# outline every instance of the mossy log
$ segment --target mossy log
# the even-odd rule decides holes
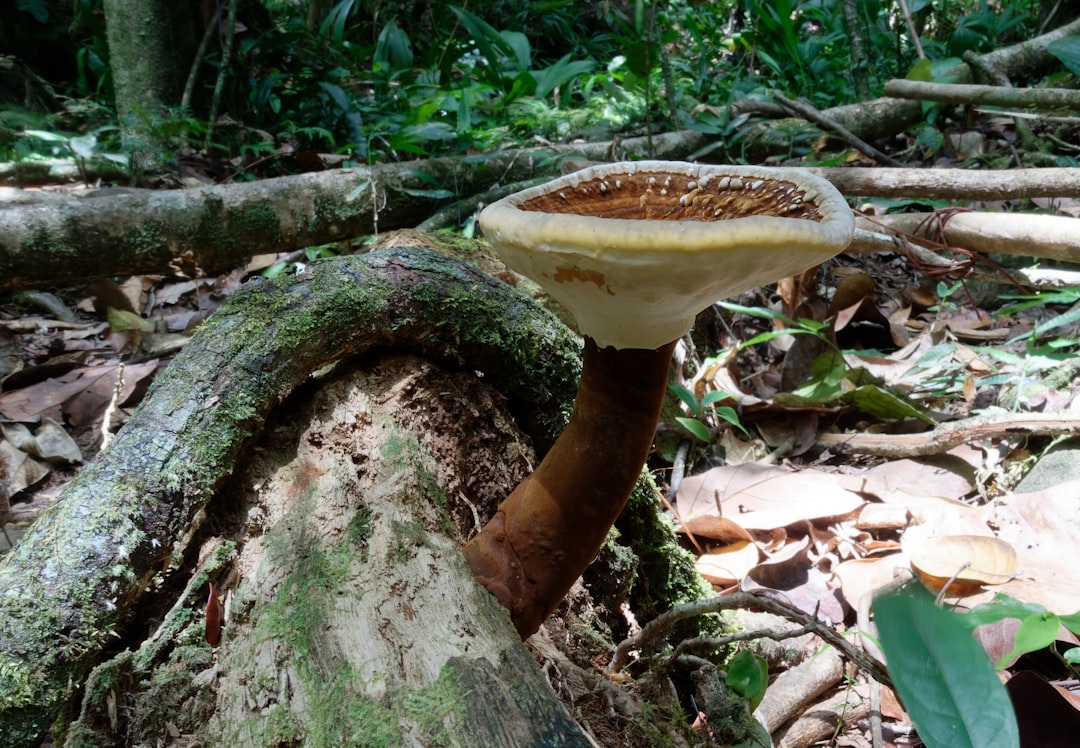
[[[474,158],[442,158],[333,170],[240,183],[171,190],[97,190],[77,199],[28,205],[0,203],[0,291],[81,281],[97,277],[169,272],[172,268],[215,275],[243,264],[253,255],[332,243],[419,224],[453,195],[460,200],[495,186],[543,176],[558,176],[560,163],[568,158],[610,160],[613,143],[592,143],[501,151]],[[686,131],[621,141],[615,155],[683,159],[707,141],[702,133]]]
[[[529,431],[552,438],[572,400],[579,368],[579,341],[557,320],[511,288],[473,269],[429,251],[394,250],[312,264],[301,277],[255,281],[212,317],[158,379],[142,405],[98,459],[87,466],[0,565],[0,732],[9,746],[30,745],[50,725],[106,646],[110,645],[139,595],[171,566],[181,564],[180,543],[196,515],[232,471],[241,452],[260,429],[270,408],[326,364],[382,346],[410,350],[448,366],[481,372],[508,400],[510,410]]]

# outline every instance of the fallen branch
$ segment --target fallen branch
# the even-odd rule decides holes
[[[254,282],[228,299],[160,375],[144,401],[97,459],[85,467],[0,564],[0,731],[6,746],[28,745],[47,728],[89,670],[153,578],[161,573],[197,514],[233,470],[237,457],[260,429],[272,406],[328,363],[375,348],[399,347],[469,371],[478,370],[510,399],[511,410],[529,432],[549,444],[562,410],[572,399],[579,368],[579,341],[557,321],[512,289],[482,273],[430,251],[399,249],[314,263],[300,276]]]
[[[793,100],[777,93],[772,96],[782,106],[827,130],[834,133],[861,153],[878,162],[893,167],[903,167],[902,163],[867,143],[836,121],[827,116],[808,103]]]
[[[0,291],[84,281],[98,277],[168,272],[172,266],[213,275],[236,267],[255,254],[282,252],[417,225],[446,201],[445,194],[431,189],[435,183],[460,196],[474,195],[498,184],[558,173],[559,161],[565,158],[604,159],[612,146],[608,142],[503,151],[470,158],[441,158],[312,173],[243,183],[176,190],[104,190],[63,202],[11,207],[0,201]],[[707,139],[701,133],[685,131],[620,141],[628,157],[649,155],[672,160],[686,157]]]
[[[631,651],[660,647],[668,631],[678,622],[689,618],[730,609],[749,608],[765,611],[792,621],[801,625],[841,652],[846,657],[868,672],[871,677],[888,686],[891,682],[883,665],[843,637],[831,626],[818,620],[814,615],[808,614],[782,602],[774,597],[777,593],[769,591],[739,592],[681,604],[656,617],[635,634],[620,642],[613,655],[609,668],[612,672],[617,672],[627,665]]]
[[[818,433],[817,445],[842,454],[869,454],[889,458],[903,458],[925,456],[944,453],[962,444],[988,439],[1014,437],[1047,436],[1051,437],[1080,435],[1080,421],[1074,413],[1017,413],[1019,414],[981,416],[945,423],[929,431],[913,434],[882,434],[863,432],[838,434],[834,433]]]
[[[777,748],[808,748],[830,739],[846,725],[851,725],[870,716],[871,711],[869,692],[873,685],[858,683],[812,706],[790,725],[781,730],[774,736]]]
[[[938,83],[901,79],[894,79],[887,82],[884,88],[885,95],[898,98],[922,100],[962,106],[977,105],[1059,108],[1080,108],[1080,91],[1067,89],[1041,88],[1013,88],[986,85]]]
[[[1035,168],[991,170],[945,169],[811,167],[806,170],[830,181],[846,196],[883,197],[913,197],[933,199],[994,201],[1041,197],[1075,198],[1080,192],[1080,168]]]
[[[893,135],[923,120],[922,108],[917,101],[886,96],[874,100],[822,110],[823,114],[865,141],[870,142]],[[957,66],[955,73],[962,83],[972,80],[972,67],[997,69],[1014,78],[1021,79],[1056,61],[1046,49],[1051,42],[1080,32],[1080,18],[1053,31],[1029,41],[1000,49],[973,59],[977,61],[976,66],[970,63]],[[790,148],[792,141],[789,132],[799,126],[801,118],[756,123],[745,132],[743,156],[751,160],[762,160],[766,154]],[[738,102],[732,106],[732,113],[760,110],[758,106],[750,102]]]
[[[998,268],[966,260],[961,262],[942,256],[940,247],[932,247],[919,242],[917,238],[881,227],[874,231],[864,228],[856,229],[852,243],[846,250],[846,254],[866,254],[892,252],[907,256],[926,272],[934,271],[936,274],[975,280],[984,280],[1000,283],[1014,283],[1031,288],[1056,288],[1080,286],[1080,271],[1073,271],[1035,267],[1025,268],[1009,268],[1006,276]]]
[[[959,247],[987,254],[1035,257],[1075,263],[1080,261],[1080,219],[1062,216],[1026,213],[986,213],[972,211],[948,213],[947,217],[928,213],[896,214],[857,219],[856,228],[879,232],[883,227],[896,232],[928,239],[945,245]]]

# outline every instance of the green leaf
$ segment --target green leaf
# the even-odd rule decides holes
[[[811,364],[810,370],[812,377],[805,383],[790,394],[800,397],[810,398],[819,402],[825,402],[840,397],[843,393],[842,385],[847,369],[842,354],[836,351],[827,351],[816,358]]]
[[[874,385],[864,385],[843,394],[840,399],[844,402],[854,405],[860,412],[880,418],[899,419],[914,418],[932,426],[937,426],[936,422],[910,401],[881,387]]]
[[[146,320],[134,313],[124,310],[109,307],[107,311],[107,319],[111,330],[115,332],[129,330],[138,330],[144,332],[152,332],[154,328],[154,322]]]
[[[383,28],[379,35],[374,56],[375,61],[382,63],[391,70],[395,71],[412,69],[414,57],[408,35],[398,26],[394,20],[390,20]]]
[[[93,156],[97,146],[97,138],[93,133],[71,138],[69,142],[71,149],[76,156],[87,159]]]
[[[706,407],[720,401],[728,399],[734,399],[732,396],[725,392],[717,390],[713,390],[705,394],[701,402],[702,407]]]
[[[909,80],[927,82],[932,80],[931,60],[924,57],[917,62],[910,70],[906,77]]]
[[[567,54],[551,66],[540,71],[533,71],[533,75],[536,80],[535,97],[544,98],[556,88],[564,85],[581,75],[590,72],[596,64],[592,61],[583,60],[570,62],[570,54]]]
[[[1023,619],[1014,637],[1014,646],[1012,650],[1001,658],[995,665],[996,669],[1001,669],[1018,657],[1023,654],[1040,651],[1051,645],[1056,640],[1060,627],[1060,621],[1057,615],[1049,612],[1045,612],[1041,614],[1029,616]]]
[[[963,615],[962,619],[972,630],[978,626],[997,622],[1006,618],[1014,618],[1023,620],[1030,616],[1044,614],[1048,611],[1044,606],[1034,603],[1026,603],[999,592],[990,602],[980,604]]]
[[[728,406],[722,406],[713,409],[716,416],[721,419],[742,431],[744,434],[749,435],[746,429],[741,423],[738,413],[732,408]]]
[[[1080,76],[1080,35],[1074,35],[1052,41],[1047,47],[1047,51],[1059,59],[1066,68],[1075,75]]]
[[[24,135],[49,142],[57,142],[67,144],[69,139],[67,136],[60,134],[47,131],[35,130],[24,130]]]
[[[752,711],[759,705],[766,691],[768,684],[768,667],[766,661],[761,657],[747,650],[741,650],[730,661],[727,672],[726,685],[729,690],[748,700]]]
[[[699,417],[702,415],[702,405],[691,390],[682,384],[671,382],[668,386],[669,391],[681,400],[693,414]]]
[[[676,417],[675,420],[696,438],[705,443],[711,442],[711,434],[706,426],[698,420],[685,417]]]
[[[927,592],[916,590],[877,597],[873,604],[874,618],[893,682],[922,739],[929,748],[1016,748],[1019,744],[1019,731],[1010,699],[983,650],[959,615],[936,607]]]
[[[1073,647],[1063,653],[1063,658],[1069,663],[1075,665],[1080,665],[1080,647]]]
[[[1080,633],[1080,612],[1079,612],[1065,616],[1060,616],[1060,621],[1066,628],[1074,633]]]

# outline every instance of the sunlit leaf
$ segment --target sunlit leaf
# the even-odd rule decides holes
[[[1022,621],[1016,633],[1013,649],[999,660],[994,666],[1000,669],[1005,667],[1021,655],[1039,651],[1046,648],[1056,641],[1060,627],[1060,621],[1057,615],[1048,612],[1037,615],[1029,616]]]
[[[675,420],[696,438],[705,443],[711,442],[711,434],[706,426],[696,419],[684,417],[676,417]]]

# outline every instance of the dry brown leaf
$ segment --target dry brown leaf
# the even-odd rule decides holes
[[[693,536],[706,538],[725,544],[747,541],[753,542],[752,536],[736,522],[725,518],[707,514],[703,514],[689,518],[683,521],[680,529]]]
[[[911,564],[917,575],[926,587],[936,594],[948,583],[950,596],[967,594],[980,589],[982,585],[996,585],[1005,583],[1016,576],[1018,567],[1015,550],[1009,543],[989,535],[952,535],[925,539],[920,542],[909,544],[905,542],[905,549],[911,559]]]
[[[926,499],[935,504],[937,498],[966,507],[959,499],[971,493],[974,489],[970,477],[974,472],[970,465],[961,459],[945,455],[928,458],[892,460],[852,475],[847,476],[844,485],[850,489],[875,495],[884,502],[912,506],[924,504]]]
[[[851,560],[841,563],[834,572],[840,580],[843,595],[851,607],[857,609],[864,603],[868,603],[876,592],[890,586],[899,578],[910,579],[910,561],[904,553],[893,553],[888,555],[872,558]]]
[[[1080,610],[1080,583],[1076,571],[1076,544],[1080,534],[1080,480],[1057,485],[1044,491],[1010,495],[998,498],[993,505],[980,508],[977,512],[984,524],[997,528],[998,536],[1012,544],[1017,551],[1018,566],[1023,570],[1022,576],[1004,583],[998,590],[1024,602],[1037,603],[1058,614],[1069,615]]]
[[[805,520],[845,518],[858,511],[865,502],[861,496],[843,488],[840,476],[813,470],[792,471],[783,467],[751,463],[738,466],[723,466],[684,479],[677,492],[677,512],[684,522],[699,516],[720,516],[734,521],[747,530],[771,530]]]
[[[717,548],[701,556],[696,560],[695,565],[699,573],[712,584],[724,587],[735,584],[744,578],[749,570],[759,563],[762,555],[756,544],[751,541],[741,541]]]
[[[823,572],[809,562],[810,538],[805,536],[801,541],[791,544],[776,556],[751,568],[742,580],[741,585],[743,590],[770,589],[781,591],[785,600],[806,613],[815,614],[837,624],[845,618],[846,609],[837,589],[830,587],[830,575]]]

